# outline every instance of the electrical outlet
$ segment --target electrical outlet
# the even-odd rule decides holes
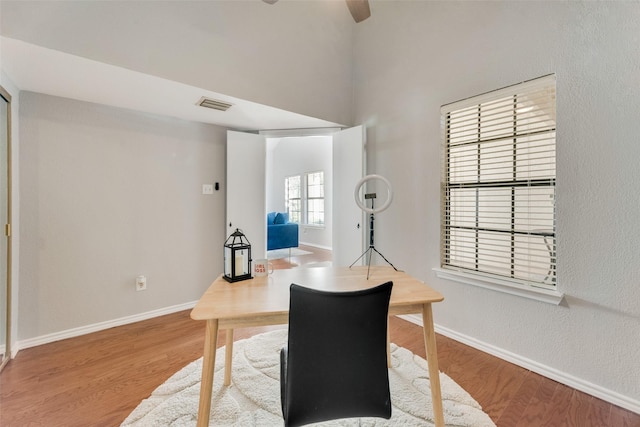
[[[138,276],[136,279],[136,289],[137,291],[141,291],[146,290],[147,286],[146,276]]]
[[[214,191],[214,187],[213,184],[203,184],[202,187],[202,194],[205,195],[212,195]]]

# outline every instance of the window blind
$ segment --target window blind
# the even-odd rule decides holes
[[[556,236],[555,223],[556,142],[555,75],[537,79],[443,106],[441,110],[444,148],[443,165],[442,267],[509,279],[522,284],[554,288],[556,284]]]
[[[290,222],[299,223],[301,222],[301,176],[299,175],[285,178],[285,202]]]
[[[312,225],[324,225],[324,174],[321,170],[321,172],[306,173],[307,191],[307,219],[306,223]]]

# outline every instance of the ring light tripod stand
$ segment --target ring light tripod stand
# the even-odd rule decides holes
[[[356,185],[354,195],[356,203],[361,209],[369,214],[370,233],[369,234],[369,246],[367,250],[351,264],[349,268],[356,264],[357,262],[368,254],[367,263],[367,280],[369,277],[370,268],[373,252],[375,252],[383,258],[394,270],[398,271],[398,269],[380,252],[375,248],[374,241],[374,215],[388,208],[391,203],[393,196],[393,191],[389,181],[385,178],[379,175],[369,175],[362,178]],[[374,179],[380,179],[387,185],[387,198],[384,204],[378,208],[374,208],[374,201],[377,197],[377,193],[366,193],[364,196],[365,203],[362,203],[360,199],[360,191],[362,186],[368,181]],[[371,200],[371,208],[366,207],[366,200]]]

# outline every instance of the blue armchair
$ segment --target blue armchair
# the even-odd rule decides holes
[[[287,213],[271,212],[267,214],[267,250],[271,250],[287,248],[298,247],[299,243],[298,224],[289,222]]]

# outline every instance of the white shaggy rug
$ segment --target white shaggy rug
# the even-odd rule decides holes
[[[224,347],[217,350],[210,426],[283,426],[280,400],[279,367],[279,351],[286,341],[287,329],[281,329],[265,333],[234,343],[232,382],[231,387],[223,387]],[[393,408],[391,420],[375,418],[349,419],[315,424],[325,426],[433,426],[429,377],[426,361],[408,350],[392,344],[392,367],[390,371],[390,385]],[[126,427],[195,426],[197,416],[201,374],[202,359],[197,359],[175,374],[160,386],[129,415],[121,426]],[[445,421],[447,426],[485,427],[495,425],[472,397],[444,373],[440,373]]]

